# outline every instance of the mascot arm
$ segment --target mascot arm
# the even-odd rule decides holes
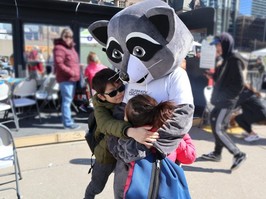
[[[172,118],[166,121],[166,122],[162,127],[158,129],[159,139],[154,143],[154,147],[155,147],[161,152],[165,154],[171,153],[173,151],[177,148],[180,142],[183,137],[190,129],[192,125],[194,112],[193,97],[189,80],[186,71],[179,67],[175,71],[170,74],[167,80],[168,88],[167,93],[168,91],[169,96],[168,100],[174,101],[178,105],[173,114]]]
[[[192,125],[193,120],[194,106],[190,104],[185,104],[175,109],[174,113],[172,118],[167,121],[165,125],[163,125],[159,130],[158,128],[159,138],[154,144],[154,147],[158,149],[161,153],[167,154],[170,153],[175,150],[178,146],[183,137],[190,129]]]
[[[116,159],[120,159],[124,161],[126,163],[130,163],[128,162],[134,161],[145,158],[150,151],[150,150],[143,145],[137,142],[132,138],[125,139],[123,138],[118,139],[118,138],[113,136],[109,136],[107,141],[108,147],[108,149]]]

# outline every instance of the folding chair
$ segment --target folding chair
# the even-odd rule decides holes
[[[4,191],[7,190],[12,189],[16,190],[17,196],[18,199],[21,199],[19,187],[19,182],[22,178],[21,172],[18,159],[16,148],[13,137],[10,130],[5,126],[1,124],[0,125],[0,169],[3,170],[5,169],[5,172],[1,172],[0,179],[1,177],[0,187],[0,191]],[[17,183],[15,187],[11,187],[11,185],[9,185],[13,182]],[[13,167],[12,171],[11,172],[7,169],[11,167]],[[15,178],[11,179],[6,176],[12,176]]]
[[[41,103],[40,110],[42,110],[47,104],[51,110],[50,102],[49,104],[50,100],[53,104],[55,109],[57,110],[56,101],[59,97],[58,96],[59,89],[56,80],[55,76],[51,75],[49,75],[44,81],[40,88],[40,89],[37,90],[36,95],[35,95],[37,100],[43,100],[42,105]]]
[[[10,122],[14,122],[17,130],[19,129],[19,125],[17,116],[14,108],[12,104],[12,100],[10,99],[11,93],[11,86],[8,82],[4,81],[2,82],[0,82],[0,112],[4,111],[3,119],[2,124]],[[8,115],[10,110],[11,110],[13,115],[13,119],[8,119]]]
[[[201,128],[203,124],[207,123],[208,125],[209,121],[210,113],[213,108],[213,106],[210,101],[211,101],[211,96],[213,91],[213,87],[211,86],[206,86],[204,89],[204,96],[206,103],[203,113],[202,112],[201,122],[200,122],[198,127]]]
[[[21,109],[25,107],[30,107],[30,108],[35,105],[37,110],[37,113],[39,117],[40,122],[41,120],[41,115],[40,117],[39,107],[35,96],[37,88],[37,81],[34,79],[25,79],[17,84],[14,89],[12,95],[12,101],[14,108],[19,108]],[[18,119],[21,119],[26,117],[35,116],[33,115],[34,114],[22,117],[18,117]]]

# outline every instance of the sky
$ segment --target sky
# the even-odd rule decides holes
[[[239,9],[241,14],[246,15],[251,15],[251,8],[252,0],[240,0]]]

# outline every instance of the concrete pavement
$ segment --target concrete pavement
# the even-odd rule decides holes
[[[91,177],[87,172],[90,167],[90,151],[85,141],[78,141],[64,143],[39,146],[18,148],[18,154],[22,172],[23,178],[20,182],[20,188],[24,199],[82,199],[86,187]],[[266,126],[255,126],[255,129],[263,139],[251,144],[245,142],[236,135],[230,135],[242,151],[248,153],[248,158],[244,164],[237,170],[231,173],[229,169],[232,163],[232,155],[226,150],[223,151],[222,161],[218,163],[216,162],[203,161],[199,159],[191,165],[183,165],[189,186],[192,199],[262,199],[266,198],[265,182],[266,176]],[[192,127],[190,134],[196,146],[198,156],[213,150],[213,135],[202,130],[196,127]],[[113,192],[112,188],[113,174],[112,174],[103,192],[95,198],[102,199],[113,199]],[[16,199],[15,191],[14,190],[0,192],[0,199]]]

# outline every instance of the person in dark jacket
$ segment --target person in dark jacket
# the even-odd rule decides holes
[[[233,51],[234,47],[234,40],[230,34],[226,33],[222,33],[220,36],[216,36],[211,44],[212,45],[216,45],[216,57],[221,56],[223,60],[220,66],[216,67],[213,77],[215,83],[213,89],[212,97],[211,98],[211,102],[214,106],[210,116],[210,120],[212,130],[215,140],[215,144],[214,151],[207,154],[203,154],[202,157],[204,159],[214,161],[220,161],[223,147],[227,148],[230,153],[234,155],[233,163],[231,167],[231,171],[239,167],[243,163],[246,158],[246,154],[240,151],[240,150],[230,138],[226,132],[230,119],[231,114],[235,107],[239,96],[244,87],[244,80],[242,71],[244,67],[244,62],[239,54],[238,54]]]
[[[239,126],[245,130],[245,133],[243,133],[244,137],[244,140],[248,142],[252,142],[256,141],[260,139],[259,135],[254,132],[252,128],[252,124],[258,122],[260,122],[266,120],[266,108],[262,103],[260,99],[260,93],[256,91],[251,87],[247,84],[244,89],[241,93],[239,97],[239,99],[236,106],[241,108],[241,113],[235,117],[235,120]]]
[[[62,102],[61,104],[62,120],[65,129],[78,129],[79,125],[75,124],[71,116],[71,105],[74,95],[76,87],[76,83],[80,78],[80,68],[79,57],[74,47],[73,37],[73,33],[71,29],[67,28],[62,31],[60,38],[54,40],[54,48],[53,52],[55,69],[56,79],[59,84]]]

